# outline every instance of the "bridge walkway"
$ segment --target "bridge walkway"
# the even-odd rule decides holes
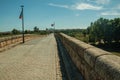
[[[15,47],[0,53],[0,80],[60,80],[62,79],[60,73],[57,68],[59,68],[59,67],[55,65],[58,65],[59,60],[57,56],[58,51],[57,50],[57,45],[53,34],[52,34],[48,36],[47,37],[35,39],[27,42],[25,44],[21,44]],[[59,79],[58,77],[59,75]]]

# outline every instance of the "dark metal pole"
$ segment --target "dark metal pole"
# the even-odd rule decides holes
[[[54,35],[55,33],[55,21],[54,23]]]
[[[22,31],[23,43],[25,42],[24,37],[24,20],[23,9],[23,7],[25,6],[21,5],[22,13]]]

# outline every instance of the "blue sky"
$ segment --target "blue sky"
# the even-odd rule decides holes
[[[120,0],[0,0],[0,32],[6,31],[10,31],[14,28],[21,30],[21,19],[19,19],[19,14],[20,16],[21,9],[20,5],[24,5],[24,17],[25,29],[30,30],[31,30],[36,26],[40,28],[38,29],[42,29],[51,28],[51,26],[50,25],[55,22],[55,26],[57,29],[61,29],[82,28],[87,28],[90,24],[92,22],[96,20],[101,17],[110,19],[120,17]]]

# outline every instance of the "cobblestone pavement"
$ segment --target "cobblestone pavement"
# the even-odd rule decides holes
[[[54,37],[53,34],[50,34],[49,36],[42,38],[35,39],[27,42],[25,44],[21,44],[11,49],[0,53],[0,80],[62,80],[61,75],[61,73],[59,67],[59,62],[57,49],[57,45]]]

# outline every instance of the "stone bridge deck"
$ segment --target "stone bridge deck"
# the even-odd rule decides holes
[[[76,39],[66,35],[62,33],[58,34],[55,34],[56,38],[56,41],[53,34],[51,34],[47,36],[42,38],[38,38],[19,45],[6,51],[0,52],[0,80],[119,80],[120,78],[120,57],[114,55],[106,51],[104,51],[93,46],[85,43]]]
[[[53,34],[50,35],[44,38],[41,38],[35,39],[25,43],[26,44],[22,44],[10,49],[10,50],[5,51],[0,53],[0,80],[56,80],[57,78],[57,68],[56,64],[58,60],[57,57],[57,45],[54,37]],[[59,80],[61,80],[60,77]]]

